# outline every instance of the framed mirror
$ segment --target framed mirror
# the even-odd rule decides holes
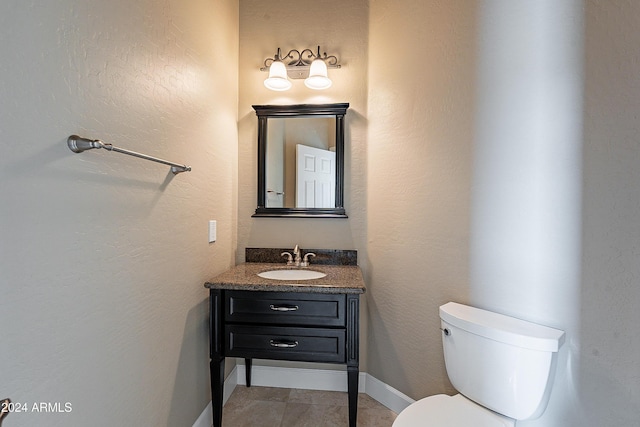
[[[308,217],[343,218],[347,217],[344,207],[344,137],[345,117],[349,104],[344,102],[339,104],[267,105],[252,105],[258,118],[258,178],[257,207],[253,217]]]

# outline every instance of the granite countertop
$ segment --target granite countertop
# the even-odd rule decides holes
[[[357,265],[312,265],[308,267],[289,267],[283,264],[267,263],[253,263],[249,262],[238,265],[217,276],[205,283],[205,287],[211,289],[241,290],[287,292],[296,292],[356,294],[364,293],[366,290],[361,270]],[[324,272],[326,276],[318,279],[302,280],[294,282],[260,278],[257,273],[277,269],[303,269]]]

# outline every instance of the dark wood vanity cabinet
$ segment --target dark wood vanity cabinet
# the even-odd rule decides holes
[[[359,293],[278,292],[266,291],[210,289],[210,361],[213,410],[213,427],[221,427],[225,357],[245,358],[247,387],[251,385],[251,359],[269,359],[346,364],[349,407],[349,427],[356,427],[359,362]]]

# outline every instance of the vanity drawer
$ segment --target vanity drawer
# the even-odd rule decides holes
[[[312,326],[344,327],[346,323],[346,294],[323,294],[283,292],[231,291],[226,291],[225,296],[225,322],[242,323],[252,323],[282,325]]]
[[[253,326],[237,325],[227,325],[225,329],[225,350],[226,356],[235,357],[316,362],[346,363],[346,333],[344,329],[306,328]]]

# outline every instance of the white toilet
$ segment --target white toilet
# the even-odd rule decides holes
[[[441,324],[445,362],[448,375],[452,385],[461,393],[454,396],[441,394],[428,397],[413,403],[400,413],[392,427],[513,427],[516,421],[537,418],[543,413],[546,408],[554,377],[557,353],[564,340],[563,331],[465,305],[450,302],[440,307]]]

